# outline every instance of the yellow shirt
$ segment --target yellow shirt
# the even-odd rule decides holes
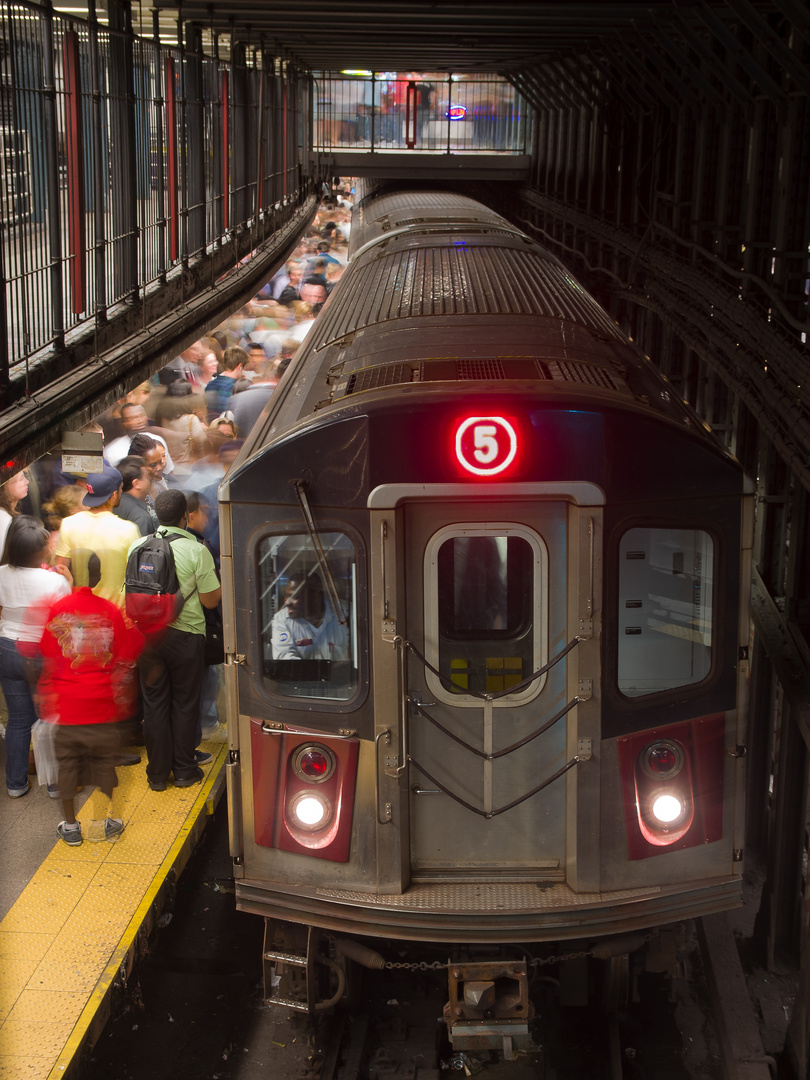
[[[55,549],[55,555],[70,558],[72,572],[76,587],[91,586],[93,593],[110,601],[123,609],[125,605],[124,584],[128,550],[133,541],[141,537],[140,531],[135,523],[119,518],[109,511],[93,514],[87,510],[63,519]]]

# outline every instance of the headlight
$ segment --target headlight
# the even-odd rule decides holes
[[[321,794],[304,791],[295,796],[289,805],[289,813],[297,827],[311,831],[316,831],[325,827],[332,818],[332,807],[330,801]]]
[[[684,819],[687,809],[685,801],[677,794],[668,791],[653,794],[650,804],[652,816],[661,827],[667,828],[678,824]]]

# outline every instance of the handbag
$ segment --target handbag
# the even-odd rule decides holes
[[[59,725],[52,723],[47,723],[39,718],[32,727],[31,734],[36,772],[39,784],[54,786],[58,783],[58,765],[55,749],[55,737]]]
[[[206,611],[206,634],[204,650],[204,662],[206,666],[218,665],[224,662],[224,647],[223,624],[218,610]]]

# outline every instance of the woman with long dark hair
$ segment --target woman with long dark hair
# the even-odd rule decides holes
[[[37,715],[26,671],[25,648],[41,641],[46,610],[53,601],[70,593],[72,580],[67,568],[49,568],[49,533],[39,520],[29,515],[18,515],[10,524],[7,537],[8,562],[0,567],[0,681],[8,712],[5,740],[6,746],[6,780],[8,795],[13,798],[21,797],[29,791],[28,770],[31,730]]]
[[[13,518],[19,514],[18,504],[25,498],[28,492],[29,484],[27,476],[22,471],[15,474],[5,483],[0,488],[0,561],[2,563],[7,533]]]

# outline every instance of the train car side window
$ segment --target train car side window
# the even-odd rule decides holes
[[[525,679],[544,662],[546,645],[547,556],[545,546],[537,535],[519,526],[489,525],[481,526],[452,526],[433,537],[426,552],[426,647],[428,660],[444,678],[427,673],[431,689],[442,699],[455,704],[474,703],[468,692],[482,693],[507,690]],[[534,696],[543,683],[539,679],[534,685],[502,700],[512,702]]]
[[[357,588],[357,559],[354,545],[348,536],[339,532],[324,532],[319,535],[332,581],[326,580],[311,540],[306,534],[289,534],[265,537],[258,548],[263,672],[272,692],[283,697],[300,697],[348,701],[356,695],[358,684]],[[329,594],[333,582],[336,595]]]
[[[619,590],[618,687],[623,695],[634,698],[700,683],[710,674],[712,660],[714,546],[711,537],[705,531],[662,528],[632,528],[620,540]]]

